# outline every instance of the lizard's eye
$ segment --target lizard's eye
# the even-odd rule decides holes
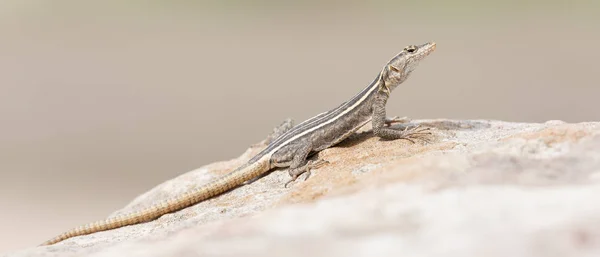
[[[417,47],[413,45],[411,45],[406,47],[405,46],[404,50],[410,53],[412,53],[416,51],[417,49]]]

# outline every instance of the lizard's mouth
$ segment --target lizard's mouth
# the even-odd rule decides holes
[[[421,55],[424,57],[428,55],[436,49],[436,44],[435,42],[432,42],[424,44],[423,49],[423,53]]]
[[[436,50],[435,49],[436,47],[436,43],[434,42],[429,43],[431,44],[431,46],[432,50],[430,51]]]
[[[413,59],[420,60],[424,58],[433,52],[436,48],[436,43],[434,42],[429,42],[419,46],[418,53],[414,55]]]

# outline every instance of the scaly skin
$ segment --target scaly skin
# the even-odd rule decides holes
[[[76,227],[45,242],[41,245],[51,245],[72,237],[89,234],[93,233],[146,222],[156,219],[165,214],[180,210],[207,199],[214,197],[234,188],[251,179],[262,175],[270,170],[270,155],[265,155],[257,161],[241,167],[234,171],[197,189],[183,194],[177,197],[163,201],[145,209],[128,214]]]

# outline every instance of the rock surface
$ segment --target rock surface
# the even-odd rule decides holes
[[[331,163],[316,170],[307,181],[299,180],[287,189],[282,186],[289,178],[286,171],[276,171],[253,183],[151,222],[69,239],[53,246],[32,248],[10,253],[6,256],[315,256],[484,256],[488,257],[547,256],[600,256],[600,122],[570,124],[555,120],[539,124],[484,121],[420,120],[415,122],[434,128],[430,142],[384,141],[373,137],[368,126],[339,145],[321,152],[318,156]],[[123,209],[115,213],[128,212],[180,193],[226,173],[257,153],[265,144],[257,144],[235,160],[208,165],[166,182],[140,196]]]

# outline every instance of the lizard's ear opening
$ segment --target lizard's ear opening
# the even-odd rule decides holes
[[[400,69],[392,65],[388,65],[389,69],[395,72],[400,72]]]

